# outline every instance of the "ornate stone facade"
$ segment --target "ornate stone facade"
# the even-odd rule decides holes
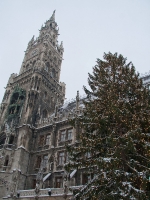
[[[29,41],[21,67],[19,75],[15,74],[11,74],[6,89],[0,108],[0,189],[0,197],[14,198],[20,195],[33,193],[33,196],[38,197],[47,190],[44,188],[52,188],[52,192],[55,194],[62,193],[68,193],[67,189],[69,185],[75,185],[80,184],[80,176],[75,181],[74,177],[68,179],[68,175],[64,170],[64,165],[67,160],[67,153],[65,149],[65,142],[72,144],[76,141],[78,131],[68,123],[68,119],[78,114],[82,113],[83,108],[78,93],[75,101],[64,104],[65,94],[65,84],[59,81],[60,77],[61,65],[63,58],[63,51],[64,53],[63,43],[58,44],[58,27],[55,21],[55,10],[51,17],[40,30],[39,37],[34,40],[34,35],[30,41]]]

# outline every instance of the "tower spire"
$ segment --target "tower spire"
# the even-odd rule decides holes
[[[50,19],[51,21],[55,21],[55,11],[57,10],[54,10],[52,15]]]

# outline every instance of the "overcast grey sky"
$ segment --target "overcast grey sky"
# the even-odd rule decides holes
[[[26,48],[29,41],[34,34],[37,37],[42,24],[49,19],[54,9],[56,9],[56,21],[59,27],[59,31],[60,35],[58,40],[64,42],[64,60],[62,64],[61,75],[61,81],[66,82],[66,98],[69,99],[76,97],[76,91],[79,90],[81,95],[84,94],[83,89],[83,85],[87,85],[88,72],[92,72],[92,68],[95,64],[96,58],[102,58],[104,52],[108,52],[111,51],[113,53],[117,52],[128,58],[128,61],[132,61],[136,68],[140,73],[144,73],[150,71],[150,0],[0,0],[0,81],[0,102],[1,102],[8,79],[11,73],[18,73],[21,66]]]

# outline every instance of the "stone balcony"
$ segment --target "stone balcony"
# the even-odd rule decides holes
[[[67,200],[71,199],[72,195],[72,193],[71,192],[65,193],[64,192],[64,188],[47,188],[45,189],[40,189],[38,193],[35,192],[35,189],[27,190],[23,190],[17,191],[19,192],[14,195],[9,195],[5,197],[2,198],[5,199],[14,199],[18,198],[16,199],[29,200],[34,199],[55,200],[62,200],[66,199]],[[48,194],[49,190],[51,190],[51,195]]]

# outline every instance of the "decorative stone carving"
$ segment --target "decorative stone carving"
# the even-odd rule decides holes
[[[41,69],[44,69],[45,68],[45,64],[43,60],[41,60]]]
[[[20,146],[21,146],[25,147],[26,143],[27,134],[26,136],[26,134],[25,131],[21,137],[20,142]]]

